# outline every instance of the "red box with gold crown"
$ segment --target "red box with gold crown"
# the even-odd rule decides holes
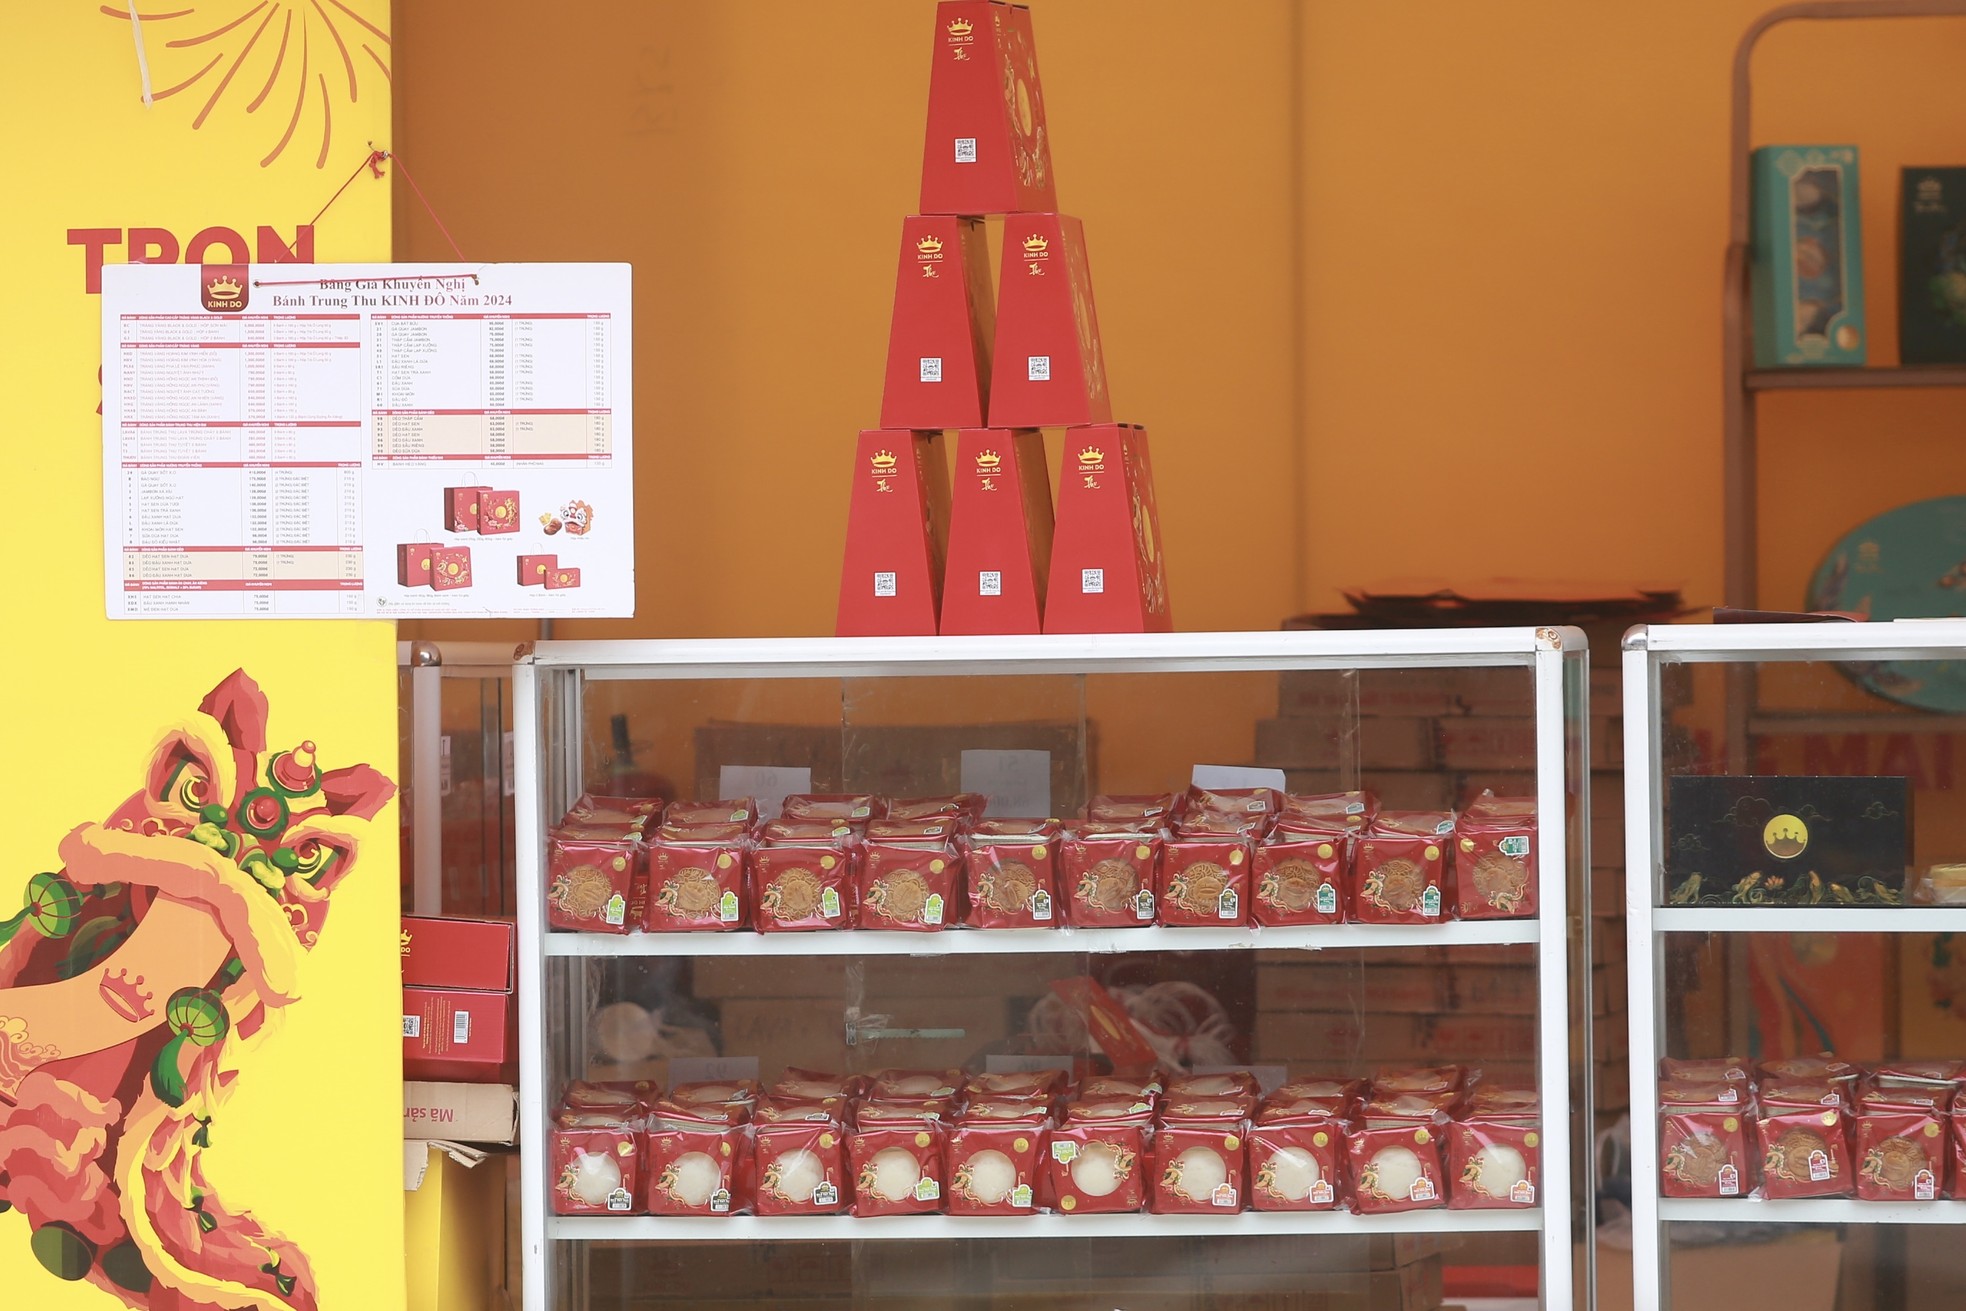
[[[1058,489],[1057,518],[1045,605],[1044,632],[1053,633],[1172,631],[1171,614],[1146,433],[1140,426],[1108,424],[1073,429],[1067,434]]]
[[[1055,209],[1056,194],[1029,8],[993,0],[944,0],[937,8],[922,174],[921,211],[925,214],[978,215]]]
[[[1053,533],[1052,502],[1041,433],[977,429],[958,433],[940,631],[944,634],[1018,634],[1039,632]]]
[[[990,426],[998,428],[1056,427],[1110,423],[1113,417],[1082,226],[1078,219],[1056,214],[1012,214],[1005,219],[988,408]]]
[[[942,216],[910,216],[904,222],[893,308],[880,426],[887,429],[941,430],[981,426],[984,422],[994,310],[986,239],[982,222]]]
[[[849,515],[835,631],[840,636],[936,635],[947,521],[948,481],[938,434],[872,429],[861,433],[855,454]]]

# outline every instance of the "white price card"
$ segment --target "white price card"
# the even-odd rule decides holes
[[[1267,768],[1197,764],[1192,768],[1191,785],[1205,789],[1228,789],[1271,788],[1282,792],[1287,787],[1283,770]]]
[[[673,1057],[668,1064],[669,1082],[671,1086],[686,1083],[756,1080],[759,1076],[759,1059],[754,1056],[697,1058]]]
[[[769,817],[778,815],[786,796],[812,792],[811,769],[800,767],[725,765],[719,770],[719,799],[755,798],[760,815]]]
[[[1049,752],[1038,750],[1004,750],[974,749],[962,751],[960,765],[961,791],[982,794],[987,800],[986,813],[992,816],[1045,817],[1051,815],[1051,758]]]
[[[634,614],[634,552],[631,273],[625,264],[107,265],[102,274],[102,405],[107,612],[110,618],[625,617]]]

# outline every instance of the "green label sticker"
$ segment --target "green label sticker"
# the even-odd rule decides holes
[[[938,893],[931,893],[926,899],[923,911],[923,922],[927,924],[939,925],[943,922],[944,904],[944,898]]]
[[[1530,838],[1525,835],[1513,835],[1502,838],[1498,844],[1498,849],[1502,855],[1518,858],[1525,857],[1530,853]]]
[[[736,923],[740,917],[740,904],[737,894],[731,890],[727,890],[722,893],[719,902],[719,916],[722,923]]]
[[[829,887],[823,889],[820,902],[822,914],[825,918],[831,919],[839,917],[841,912],[840,900],[836,889]]]
[[[625,921],[626,900],[620,893],[614,893],[605,904],[604,911],[604,922],[611,926],[622,926]]]

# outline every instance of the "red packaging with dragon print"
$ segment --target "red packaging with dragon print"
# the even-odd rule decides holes
[[[1061,847],[1061,882],[1071,889],[1066,918],[1073,927],[1137,927],[1155,923],[1155,885],[1163,841],[1158,833],[1104,831],[1108,826],[1090,823],[1068,829]]]
[[[457,590],[468,587],[472,584],[472,558],[470,547],[459,546],[455,547],[439,547],[431,553],[431,587],[437,591]]]
[[[886,804],[880,797],[864,794],[795,794],[785,797],[781,805],[781,818],[795,820],[840,821],[861,826],[886,814]]]
[[[1028,1215],[1036,1209],[1041,1163],[1045,1158],[1049,1122],[1041,1106],[1029,1105],[1022,1119],[964,1119],[952,1130],[946,1149],[949,1177],[946,1209],[950,1215]]]
[[[1067,1109],[1067,1122],[1051,1131],[1043,1167],[1041,1190],[1045,1204],[1066,1215],[1138,1212],[1145,1203],[1152,1112],[1136,1103],[1076,1103]]]
[[[1538,910],[1537,811],[1533,798],[1498,798],[1487,792],[1457,818],[1454,839],[1454,880],[1456,913],[1460,919],[1534,918]]]
[[[479,498],[478,533],[485,535],[497,535],[517,533],[520,523],[520,493],[515,490],[485,490]]]
[[[675,1113],[651,1120],[645,1136],[644,1171],[649,1183],[643,1205],[651,1215],[729,1215],[749,1209],[752,1202],[744,1190],[749,1170],[749,1138],[745,1128],[683,1113]]]
[[[1947,1196],[1956,1199],[1966,1198],[1966,1098],[1955,1098],[1954,1106],[1949,1118],[1949,1129],[1948,1140],[1950,1144],[1951,1166]]]
[[[860,854],[857,877],[858,928],[933,933],[960,921],[960,874],[957,854],[945,837],[923,839],[923,845],[902,841],[869,841]],[[946,820],[918,825],[946,833],[954,824]]]
[[[1248,1141],[1248,1168],[1251,1173],[1249,1207],[1258,1211],[1330,1211],[1345,1201],[1343,1182],[1343,1127],[1341,1121],[1321,1115],[1297,1115],[1257,1125],[1250,1130]]]
[[[1930,1201],[1939,1197],[1945,1186],[1949,1152],[1947,1130],[1953,1098],[1951,1084],[1921,1087],[1903,1086],[1870,1089],[1858,1100],[1855,1122],[1856,1193],[1864,1201]]]
[[[1381,1214],[1443,1207],[1446,1203],[1440,1145],[1440,1123],[1434,1119],[1424,1122],[1384,1120],[1351,1129],[1347,1135],[1348,1172],[1352,1183],[1352,1209],[1359,1214]]]
[[[1159,923],[1173,926],[1240,926],[1247,922],[1252,846],[1247,838],[1176,836],[1163,843],[1156,882]]]
[[[983,819],[969,835],[964,858],[967,896],[966,921],[974,929],[1057,928],[1063,920],[1056,900],[1059,833],[1056,823],[1047,819]]]
[[[843,1211],[852,1203],[844,1131],[838,1122],[815,1123],[801,1119],[758,1126],[754,1134],[750,1181],[755,1212],[758,1216],[833,1214]]]
[[[625,835],[614,838],[563,837],[556,832],[548,841],[546,904],[548,924],[554,929],[624,934],[630,929],[629,910],[644,867],[645,849],[638,836]]]
[[[849,1161],[854,1178],[853,1215],[860,1217],[939,1213],[944,1207],[946,1125],[939,1118],[871,1117],[864,1114],[858,1129],[849,1140]]]
[[[743,841],[677,841],[658,839],[647,847],[648,885],[641,925],[645,931],[731,931],[748,925],[744,871],[747,846]]]
[[[1204,1098],[1181,1102],[1171,1090],[1151,1146],[1151,1189],[1148,1208],[1155,1214],[1225,1214],[1240,1211],[1245,1205],[1246,1126],[1253,1099],[1241,1097]]]
[[[1447,907],[1445,857],[1454,832],[1454,817],[1446,812],[1382,811],[1365,831],[1354,849],[1350,905],[1355,920],[1362,923],[1393,924],[1427,924],[1440,922]]]
[[[1849,1196],[1854,1186],[1850,1157],[1848,1110],[1807,1101],[1805,1095],[1790,1101],[1762,1102],[1760,1115],[1754,1122],[1756,1144],[1761,1158],[1761,1185],[1763,1196],[1772,1199]]]
[[[1717,1198],[1746,1196],[1753,1186],[1753,1172],[1745,1124],[1748,1111],[1746,1084],[1721,1081],[1702,1082],[1670,1080],[1660,1085],[1660,1190],[1666,1197]]]
[[[1337,833],[1313,835],[1280,828],[1252,852],[1249,920],[1256,924],[1270,927],[1344,923],[1346,918],[1344,895],[1351,835]]]
[[[551,1195],[555,1215],[613,1215],[633,1214],[640,1208],[639,1133],[630,1121],[618,1120],[606,1113],[564,1113],[548,1135],[553,1184]]]
[[[1470,1115],[1448,1127],[1450,1195],[1450,1209],[1519,1209],[1537,1206],[1540,1195],[1540,1133],[1537,1119]]]
[[[762,846],[750,852],[750,874],[756,927],[759,932],[776,932],[849,928],[852,921],[853,852],[838,847]]]

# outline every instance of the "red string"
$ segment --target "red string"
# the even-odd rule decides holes
[[[327,211],[359,176],[364,168],[370,168],[378,180],[383,176],[380,165],[387,156],[385,152],[371,148],[371,151],[310,221],[308,226],[315,226]]]
[[[411,175],[398,154],[384,151],[378,153],[395,161],[398,170],[410,185],[436,226],[451,246],[458,259],[465,262],[466,258],[457,243]]]

